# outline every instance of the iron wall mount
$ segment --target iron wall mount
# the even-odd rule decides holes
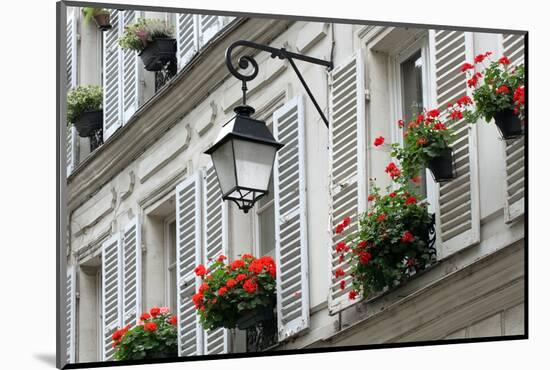
[[[257,77],[259,71],[259,67],[253,56],[245,54],[239,58],[237,63],[239,68],[245,70],[252,66],[253,70],[251,73],[246,75],[241,73],[233,66],[232,59],[233,50],[237,47],[245,47],[267,52],[271,54],[271,58],[278,58],[282,60],[288,60],[321,117],[328,128],[329,123],[327,119],[297,67],[294,60],[298,60],[327,67],[329,71],[334,67],[332,61],[328,61],[299,54],[287,51],[285,48],[275,48],[245,40],[238,40],[230,45],[226,51],[226,63],[227,67],[233,76],[242,81],[243,101],[243,105],[246,105],[246,94],[247,88],[246,83]]]

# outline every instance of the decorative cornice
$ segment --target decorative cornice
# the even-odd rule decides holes
[[[141,107],[137,111],[126,125],[116,131],[101,147],[97,149],[81,163],[68,178],[68,196],[67,207],[69,213],[79,207],[140,155],[166,132],[170,125],[187,114],[208,96],[210,92],[220,86],[229,76],[223,56],[226,49],[231,43],[239,39],[246,39],[260,43],[269,43],[293,22],[286,20],[249,19],[236,24],[223,31],[210,42],[208,46],[199,53],[170,81],[166,87]]]
[[[81,236],[94,226],[98,224],[102,219],[115,210],[116,205],[117,201],[117,193],[115,189],[111,187],[111,193],[112,197],[108,208],[107,208],[100,214],[90,222],[82,227],[74,233],[74,237],[77,238]]]

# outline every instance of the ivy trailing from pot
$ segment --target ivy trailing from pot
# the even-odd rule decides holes
[[[155,19],[139,18],[136,23],[126,26],[123,35],[118,39],[121,49],[137,51],[144,64],[146,70],[151,71],[160,71],[167,62],[176,63],[176,41],[173,37],[174,33],[173,27],[168,25],[164,20]]]
[[[524,111],[525,100],[524,89],[524,64],[510,67],[510,61],[505,55],[495,61],[487,62],[492,53],[486,52],[475,57],[474,64],[464,63],[461,67],[461,71],[468,74],[468,86],[474,90],[472,94],[475,107],[465,104],[464,115],[468,122],[475,123],[481,118],[488,122],[494,119],[496,125],[501,134],[502,138],[506,140],[516,138],[524,135],[525,116]],[[483,70],[476,70],[476,65],[482,66]]]
[[[104,31],[108,30],[112,28],[110,21],[110,11],[104,8],[84,7],[83,6],[82,11],[84,15],[84,24],[88,24],[92,18],[97,26],[99,30]]]
[[[225,264],[226,257],[222,255],[210,263],[208,269],[203,265],[196,266],[195,272],[203,281],[197,292],[192,298],[204,329],[210,330],[222,327],[230,329],[236,327],[243,330],[253,326],[260,322],[272,319],[275,301],[276,273],[276,266],[273,258],[266,256],[256,258],[249,254],[243,254],[241,259],[237,259],[230,263]]]
[[[138,323],[134,326],[128,325],[114,332],[112,336],[115,360],[130,360],[177,357],[178,353],[177,342],[177,317],[170,314],[169,308],[165,307],[159,308],[154,306],[150,311],[142,314]]]
[[[408,185],[402,185],[393,191],[388,186],[386,195],[381,195],[379,188],[371,184],[372,191],[368,198],[369,202],[368,211],[359,216],[359,230],[351,235],[344,241],[338,243],[335,247],[340,262],[347,261],[350,267],[353,288],[349,293],[348,297],[353,300],[360,294],[365,297],[399,285],[415,274],[426,269],[435,261],[435,251],[431,237],[433,226],[433,216],[429,214],[426,202],[418,202],[417,196],[412,193]],[[351,223],[351,219],[347,216],[337,227],[336,232],[343,232]],[[336,279],[345,276],[345,271],[339,267],[334,274]],[[340,289],[346,289],[346,280],[340,280]]]
[[[102,87],[95,85],[83,85],[69,91],[67,95],[67,121],[68,125],[73,124],[81,137],[90,137],[96,130],[103,128],[103,109],[102,111],[103,96]]]

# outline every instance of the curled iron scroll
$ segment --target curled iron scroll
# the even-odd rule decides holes
[[[251,65],[254,70],[250,75],[245,75],[241,73],[233,66],[232,61],[232,57],[231,55],[234,48],[238,46],[250,46],[244,41],[238,41],[229,46],[226,52],[226,63],[227,67],[231,73],[238,79],[244,82],[250,81],[257,77],[259,71],[259,67],[253,56],[249,55],[244,55],[239,58],[237,64],[239,68],[245,70],[249,68]]]

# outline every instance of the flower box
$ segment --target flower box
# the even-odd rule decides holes
[[[143,62],[145,69],[149,71],[159,71],[169,62],[174,62],[176,59],[176,52],[177,48],[175,39],[171,38],[155,38],[152,42],[148,42],[146,47],[138,54]]]
[[[247,310],[240,313],[240,317],[236,320],[236,327],[241,330],[245,330],[255,326],[259,323],[272,320],[274,316],[275,301],[273,300],[272,305],[265,307],[260,307],[256,309],[251,310]]]
[[[514,113],[513,109],[506,109],[499,111],[494,114],[494,120],[497,127],[500,132],[503,139],[507,140],[516,138],[520,137],[524,134],[523,129],[523,125],[518,115]]]

